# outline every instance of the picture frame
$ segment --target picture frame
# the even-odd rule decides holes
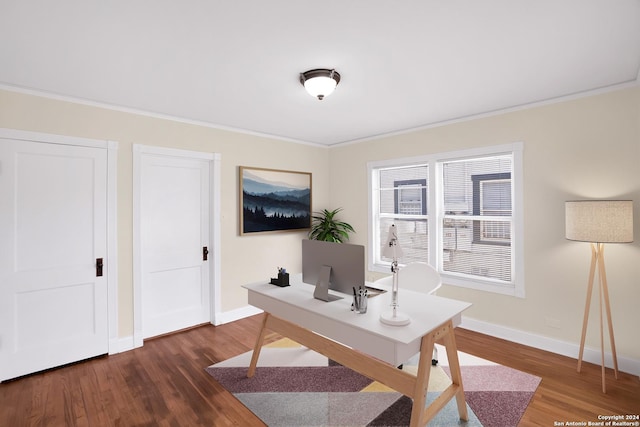
[[[312,194],[312,173],[306,172],[239,166],[239,221],[240,235],[293,231],[309,231],[311,227],[312,212],[311,208]]]

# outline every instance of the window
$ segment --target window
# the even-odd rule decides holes
[[[507,173],[497,173],[477,175],[472,176],[473,186],[473,215],[486,216],[506,216],[510,217],[512,213],[511,190],[511,172]],[[474,230],[474,242],[478,243],[510,245],[511,229],[510,224],[505,221],[478,221]]]
[[[395,223],[404,256],[398,261],[402,264],[418,261],[428,262],[437,267],[443,278],[444,283],[524,297],[522,250],[522,199],[521,180],[522,144],[515,144],[429,156],[369,163],[370,189],[370,220],[369,269],[388,272],[390,261],[381,255],[381,244],[386,242],[389,226]]]
[[[404,167],[392,167],[380,169],[377,174],[378,179],[377,183],[379,200],[378,207],[378,220],[376,226],[376,239],[384,238],[386,242],[387,233],[391,224],[395,224],[399,235],[411,245],[403,246],[404,254],[403,263],[423,260],[428,251],[427,183],[428,179],[428,166],[423,164],[415,164]],[[387,272],[391,260],[385,259]]]
[[[394,195],[395,207],[395,213],[403,214],[426,215],[426,179],[414,179],[412,180],[402,180],[394,182],[394,187],[396,190]]]

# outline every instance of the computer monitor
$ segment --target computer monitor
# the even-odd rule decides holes
[[[332,290],[351,295],[353,287],[357,288],[365,285],[365,246],[345,243],[337,243],[304,239],[302,243],[303,282],[309,284],[316,285],[315,297],[326,301],[336,298],[328,295],[327,288]]]

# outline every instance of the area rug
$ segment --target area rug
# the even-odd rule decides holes
[[[343,426],[408,426],[412,407],[411,399],[377,382],[371,380],[289,339],[283,339],[262,348],[254,378],[246,378],[252,351],[205,368],[208,373],[270,427]],[[455,398],[427,425],[442,427],[464,426],[471,427],[516,427],[539,383],[540,378],[463,353],[459,352],[463,383],[469,416],[469,422],[460,421]],[[438,365],[431,368],[427,405],[451,383],[445,348],[438,345]],[[404,365],[403,370],[417,373],[417,357]]]

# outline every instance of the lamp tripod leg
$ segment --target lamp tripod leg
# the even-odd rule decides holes
[[[601,372],[602,392],[606,394],[605,377],[605,358],[604,345],[603,308],[603,286],[601,264],[600,260],[603,259],[600,252],[598,258],[599,280],[598,290],[599,296],[599,318],[601,351]]]
[[[584,314],[582,331],[577,368],[577,373],[581,372],[581,368],[583,357],[586,336],[587,324],[588,324],[589,312],[593,290],[593,281],[595,273],[596,263],[596,249],[594,243],[591,244],[592,254],[590,269],[586,301]]]
[[[607,315],[608,330],[610,339],[614,369],[615,378],[618,379],[618,366],[614,335],[610,303],[607,280],[606,279],[606,275],[604,259],[604,244],[600,244],[599,255],[598,259],[599,263],[599,272],[601,280],[602,292],[604,299],[606,315]]]
[[[603,308],[606,313],[606,318],[611,346],[615,378],[618,379],[618,366],[610,304],[604,259],[604,244],[600,243],[591,243],[592,254],[587,294],[578,361],[577,371],[580,372],[583,358],[587,327],[594,282],[595,273],[598,269],[598,288],[600,323],[601,363],[602,389],[603,393],[606,393],[605,375],[606,370],[605,365],[604,332],[604,317]]]

